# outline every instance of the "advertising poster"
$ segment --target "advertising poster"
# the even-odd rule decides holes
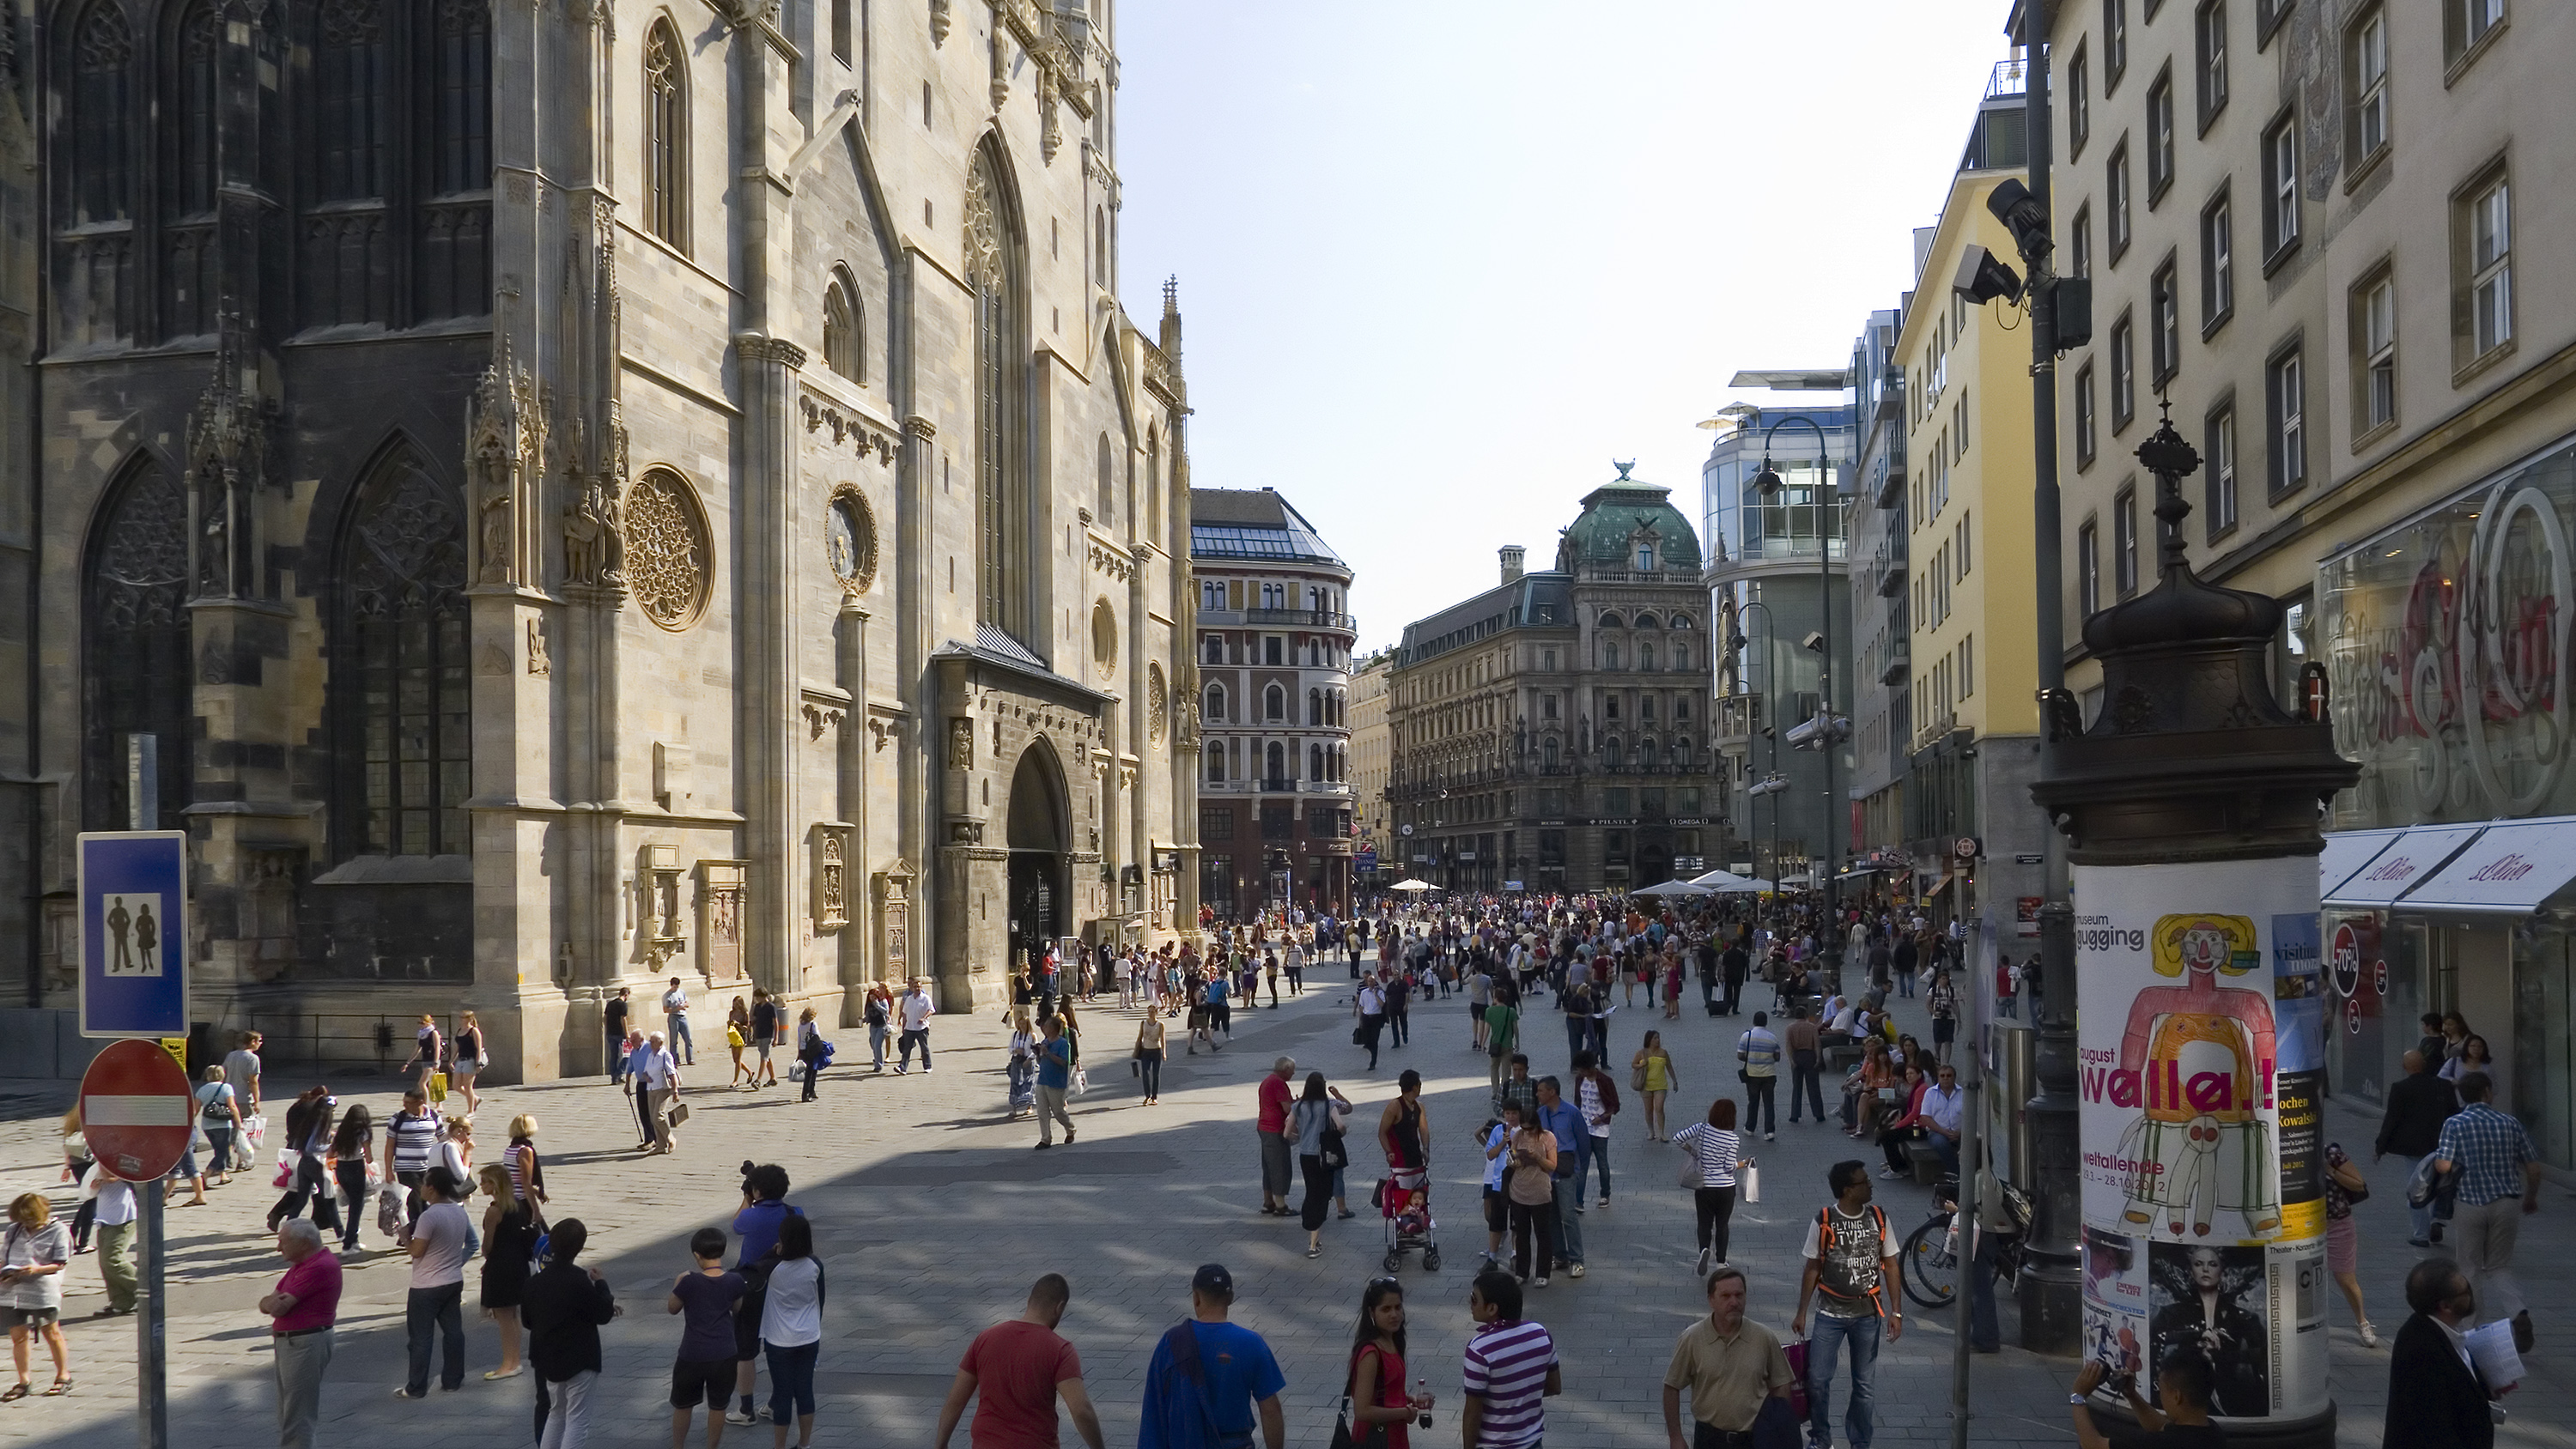
[[[2139,1372],[2141,1391],[2152,1397],[2156,1362],[2177,1351],[2201,1357],[2217,1387],[2216,1413],[2235,1420],[2306,1416],[2326,1408],[2324,1332],[2315,1279],[2322,1262],[2321,1117],[2323,989],[2315,861],[2296,859],[2075,870],[2087,1354]]]

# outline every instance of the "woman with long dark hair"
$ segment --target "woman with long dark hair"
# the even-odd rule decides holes
[[[268,1228],[273,1233],[281,1221],[302,1215],[308,1199],[312,1201],[314,1222],[327,1233],[342,1230],[324,1160],[331,1143],[336,1101],[326,1086],[316,1085],[298,1096],[288,1110],[283,1143],[296,1154],[286,1191],[269,1215]]]
[[[1738,1180],[1737,1171],[1750,1163],[1740,1156],[1740,1139],[1736,1131],[1737,1105],[1732,1097],[1720,1097],[1712,1103],[1703,1122],[1688,1126],[1672,1137],[1672,1142],[1692,1154],[1698,1174],[1693,1191],[1699,1256],[1696,1275],[1704,1277],[1715,1265],[1727,1261],[1730,1222]]]
[[[1371,1279],[1364,1290],[1345,1392],[1349,1395],[1351,1439],[1383,1449],[1409,1449],[1409,1431],[1416,1413],[1430,1410],[1434,1399],[1426,1392],[1416,1397],[1407,1394],[1405,1360],[1405,1308],[1401,1283],[1391,1276]],[[1382,1432],[1383,1438],[1372,1436],[1372,1427]]]
[[[1347,1164],[1347,1148],[1338,1130],[1336,1102],[1344,1112],[1350,1107],[1347,1099],[1328,1086],[1324,1074],[1316,1070],[1307,1076],[1301,1097],[1292,1108],[1288,1128],[1298,1158],[1305,1189],[1300,1222],[1309,1235],[1308,1258],[1320,1257],[1320,1228],[1329,1213],[1337,1167]]]
[[[341,1251],[344,1255],[356,1251],[361,1221],[365,1218],[369,1198],[368,1165],[375,1158],[374,1131],[370,1109],[363,1103],[353,1104],[342,1116],[332,1139],[333,1173],[350,1210],[342,1230]]]

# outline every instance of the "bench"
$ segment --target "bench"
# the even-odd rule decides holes
[[[1836,1072],[1846,1072],[1863,1059],[1865,1048],[1861,1042],[1846,1040],[1822,1048],[1826,1064]]]
[[[1936,1187],[1947,1171],[1947,1166],[1943,1155],[1928,1143],[1918,1141],[1906,1143],[1906,1151],[1914,1180],[1921,1186]]]

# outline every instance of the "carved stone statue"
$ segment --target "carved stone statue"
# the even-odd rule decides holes
[[[565,525],[565,569],[568,582],[587,585],[602,583],[602,563],[606,525],[598,510],[599,491],[594,484],[567,511]]]
[[[504,585],[514,582],[515,562],[511,526],[512,499],[507,487],[495,487],[487,493],[482,505],[480,581],[485,584]]]
[[[975,732],[972,721],[962,718],[952,721],[948,767],[959,770],[968,770],[974,767]]]

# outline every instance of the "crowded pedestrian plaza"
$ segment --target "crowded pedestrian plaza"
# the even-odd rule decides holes
[[[1039,1153],[1059,1124],[1016,1105],[1015,1012],[929,1017],[927,1063],[874,1070],[862,1027],[844,1032],[809,1101],[792,1071],[776,1085],[741,1086],[719,1032],[679,1057],[677,1098],[693,1109],[662,1152],[641,1144],[633,1094],[600,1079],[481,1089],[472,1167],[513,1161],[512,1134],[538,1147],[546,1218],[588,1229],[582,1260],[614,1296],[586,1409],[593,1444],[669,1443],[679,1281],[698,1270],[692,1235],[723,1229],[730,1261],[750,1163],[783,1168],[823,1273],[810,1443],[931,1445],[963,1354],[983,1329],[1015,1317],[1041,1275],[1062,1274],[1070,1291],[1057,1330],[1074,1346],[1105,1443],[1138,1443],[1156,1342],[1191,1311],[1192,1280],[1210,1263],[1231,1275],[1231,1321],[1266,1339],[1285,1381],[1277,1396],[1287,1444],[1323,1446],[1332,1435],[1364,1289],[1383,1273],[1399,1227],[1409,1369],[1433,1403],[1422,1444],[1457,1442],[1471,1290],[1489,1242],[1480,1190],[1496,1093],[1465,983],[1423,987],[1398,1032],[1359,1016],[1348,955],[1324,948],[1272,1002],[1267,979],[1200,1033],[1173,1015],[1153,1104],[1134,1047],[1144,1015],[1107,988],[1080,1005],[1082,1089],[1061,1094],[1073,1128]],[[1643,1094],[1628,1090],[1586,1177],[1574,1271],[1538,1263],[1522,1311],[1554,1339],[1563,1392],[1544,1399],[1545,1442],[1585,1447],[1668,1444],[1660,1401],[1677,1336],[1706,1315],[1685,1147],[1650,1140]],[[279,1205],[269,1151],[198,1205],[182,1186],[168,1211],[167,1300],[171,1443],[199,1449],[278,1443],[278,1345],[262,1303],[287,1269],[267,1222]],[[407,1262],[366,1212],[345,1269],[313,1443],[376,1448],[531,1441],[545,1354],[536,1344],[507,1378],[501,1324],[482,1309],[467,1265],[459,1382],[405,1398]],[[1759,1171],[1760,1201],[1733,1201],[1724,1260],[1743,1270],[1746,1318],[1792,1340],[1805,1240],[1836,1162],[1862,1160],[1873,1200],[1900,1239],[1932,1212],[1932,1189],[1883,1168],[1879,1147],[1842,1135],[1840,1071],[1826,1072],[1827,1123],[1783,1099],[1775,1132],[1743,1130],[1739,1150]],[[135,1318],[113,1313],[97,1243],[60,1275],[67,1392],[32,1335],[18,1372],[36,1391],[0,1406],[0,1442],[41,1447],[121,1442],[134,1431]],[[2366,1347],[2340,1300],[2328,1316],[2340,1444],[2379,1445],[2409,1267],[2403,1160],[2372,1161],[2379,1121],[2334,1107],[2326,1124],[2374,1189],[2357,1207],[2359,1280],[2380,1341]],[[1665,1138],[1680,1137],[1721,1097],[1743,1104],[1736,1051],[1751,1019],[1778,995],[1756,972],[1733,1016],[1711,1016],[1693,979],[1667,1014],[1665,980],[1606,992],[1609,1078],[1624,1089],[1647,1031],[1660,1033]],[[2576,1200],[2549,1186],[2514,1260],[2538,1340],[2496,1442],[2562,1445],[2576,1424],[2561,1346],[2576,1320],[2562,1309],[2576,1274]],[[1350,1104],[1346,1206],[1304,1231],[1301,1188],[1271,1180],[1257,1123],[1282,1059],[1298,1093],[1315,1072]],[[1949,1443],[1955,1311],[1907,1304],[1876,1358],[1872,1443]],[[2022,1352],[2007,1288],[1998,1351],[1973,1357],[1971,1442],[1995,1445],[2073,1443],[2066,1397],[2078,1365]],[[60,1181],[67,1085],[10,1094],[0,1184],[73,1213],[80,1190]],[[1423,1122],[1427,1221],[1389,1222],[1374,1198],[1389,1167],[1380,1121]],[[1569,1035],[1543,978],[1524,999],[1530,1075],[1575,1083]],[[261,1083],[275,1110],[312,1085],[386,1123],[402,1110],[398,1082],[369,1077],[312,1084],[291,1076]],[[1891,1031],[1930,1042],[1926,994],[1888,993]],[[762,1419],[728,1432],[768,1442],[773,1372],[764,1363],[752,1394]],[[1846,1443],[1847,1367],[1829,1405],[1838,1443]],[[1414,1073],[1418,1103],[1389,1108]],[[1596,1115],[1603,1093],[1567,1091]]]

